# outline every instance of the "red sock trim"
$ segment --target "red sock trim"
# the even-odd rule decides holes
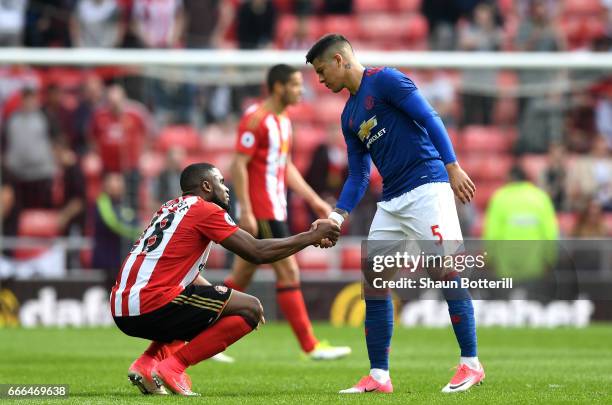
[[[173,357],[186,367],[194,365],[223,351],[229,346],[253,330],[253,329],[242,316],[232,315],[233,316],[222,317],[210,327],[202,332],[187,344],[175,353]]]

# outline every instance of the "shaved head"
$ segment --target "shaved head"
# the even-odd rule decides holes
[[[353,50],[350,43],[343,35],[337,34],[327,34],[321,38],[311,47],[306,56],[306,63],[312,64],[315,59],[323,60],[327,60],[339,53],[345,58],[347,58],[353,55]]]

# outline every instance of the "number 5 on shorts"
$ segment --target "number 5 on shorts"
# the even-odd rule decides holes
[[[431,227],[432,235],[438,237],[438,242],[435,243],[437,244],[442,244],[443,240],[443,236],[442,235],[439,231],[439,225],[434,225],[432,226]]]

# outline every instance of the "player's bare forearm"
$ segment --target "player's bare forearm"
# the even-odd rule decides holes
[[[340,226],[328,220],[320,220],[317,227],[305,232],[285,238],[265,239],[256,239],[250,234],[240,229],[236,232],[221,242],[222,246],[238,255],[249,262],[256,264],[271,263],[292,255],[310,245],[318,244],[321,239],[327,238],[334,242],[339,238]]]
[[[231,165],[231,170],[235,193],[241,208],[242,212],[252,212],[252,208],[249,196],[248,183],[248,172],[247,165],[250,158],[249,156],[242,154],[236,154]]]
[[[452,190],[460,201],[465,204],[469,202],[473,199],[476,189],[475,185],[465,171],[461,168],[457,161],[445,165],[449,176],[449,180]]]

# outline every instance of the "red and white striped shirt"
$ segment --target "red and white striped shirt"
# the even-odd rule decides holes
[[[289,118],[283,114],[277,115],[267,110],[259,103],[248,108],[242,118],[238,128],[238,135],[236,145],[236,152],[247,154],[252,157],[247,166],[249,181],[249,195],[254,215],[258,219],[285,221],[287,217],[287,208],[285,178],[287,161],[290,148],[292,128]]]
[[[184,288],[193,282],[206,262],[211,246],[211,241],[218,243],[239,230],[227,212],[214,203],[208,202],[197,196],[186,196],[167,202],[157,211],[150,224],[135,244],[123,264],[111,293],[110,302],[112,315],[116,317],[141,315],[150,312],[167,304],[182,292]]]

